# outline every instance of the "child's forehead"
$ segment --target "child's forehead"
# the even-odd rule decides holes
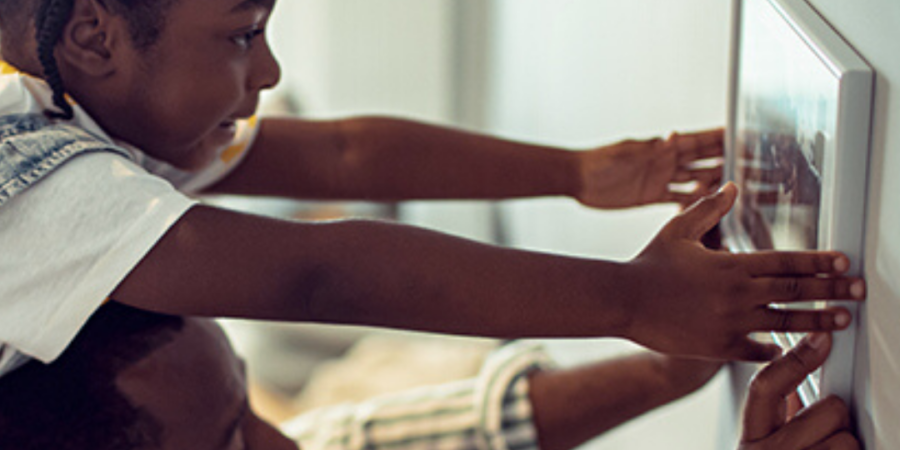
[[[277,0],[176,0],[177,3],[186,4],[193,6],[199,6],[205,9],[225,12],[236,13],[258,10],[272,10]]]
[[[232,17],[236,18],[254,14],[269,14],[275,6],[276,0],[175,0],[174,8],[170,12],[169,18],[178,21],[207,21]]]
[[[272,9],[274,6],[276,0],[229,0],[230,2],[235,4],[232,9],[238,11],[242,10],[255,9],[263,8],[261,9]]]
[[[166,41],[179,41],[183,46],[212,33],[219,34],[233,31],[266,21],[275,5],[275,0],[172,0],[171,6],[162,18],[161,37]]]

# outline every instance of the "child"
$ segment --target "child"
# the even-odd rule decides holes
[[[4,66],[0,89],[0,245],[4,250],[0,287],[0,340],[4,344],[0,368],[6,372],[21,364],[24,356],[54,361],[96,309],[108,299],[143,309],[171,314],[372,325],[501,337],[542,336],[620,336],[668,353],[754,360],[772,359],[780,350],[750,340],[747,333],[766,330],[801,331],[841,329],[851,322],[847,310],[789,311],[769,308],[770,303],[815,299],[862,299],[864,282],[840,276],[850,265],[846,257],[833,252],[736,255],[705,250],[697,240],[729,211],[737,192],[729,185],[671,221],[636,259],[623,263],[570,258],[492,247],[400,225],[360,221],[313,224],[263,219],[197,204],[185,194],[224,193],[309,198],[359,198],[381,200],[424,198],[502,198],[566,194],[590,206],[616,208],[671,201],[688,203],[706,193],[718,176],[717,170],[692,170],[693,162],[721,154],[721,131],[677,136],[666,141],[628,142],[583,153],[519,144],[398,120],[371,118],[321,122],[253,119],[260,91],[276,85],[280,71],[263,34],[275,0],[0,0]],[[697,181],[700,188],[688,194],[670,193],[668,184]]]

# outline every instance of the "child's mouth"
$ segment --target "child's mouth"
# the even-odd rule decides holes
[[[220,123],[217,128],[214,129],[211,136],[212,140],[211,144],[217,146],[228,146],[233,140],[237,133],[237,124],[235,120],[227,120]]]

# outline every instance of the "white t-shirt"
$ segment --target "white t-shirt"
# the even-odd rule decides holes
[[[221,150],[216,161],[200,172],[188,173],[152,158],[126,143],[112,140],[84,110],[74,104],[75,118],[69,122],[127,150],[131,159],[112,153],[90,153],[75,157],[0,207],[0,366],[0,377],[32,358],[49,363],[61,354],[94,312],[167,231],[196,202],[187,196],[213,184],[229,173],[242,159],[251,145],[257,128],[255,118],[241,123],[234,144]],[[40,113],[53,106],[51,90],[43,81],[20,73],[0,61],[0,115]]]

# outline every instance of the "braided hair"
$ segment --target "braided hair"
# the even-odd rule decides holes
[[[53,119],[71,120],[74,116],[73,108],[66,99],[65,87],[58,66],[55,55],[55,48],[70,17],[72,11],[74,0],[44,0],[39,9],[35,21],[36,39],[38,46],[38,57],[43,68],[45,79],[53,91],[53,102],[62,112],[47,110],[44,114]]]
[[[4,47],[25,45],[19,37],[24,35],[22,24],[29,22],[34,23],[34,35],[38,49],[38,59],[44,71],[44,78],[53,91],[53,101],[58,110],[45,112],[49,118],[70,120],[74,115],[72,105],[67,101],[65,86],[55,56],[55,49],[71,16],[75,0],[0,0],[0,35],[4,35]],[[171,6],[180,0],[96,0],[113,13],[127,20],[133,46],[139,50],[146,50],[153,46],[158,39],[165,22],[165,14]],[[33,15],[33,21],[27,18]]]

